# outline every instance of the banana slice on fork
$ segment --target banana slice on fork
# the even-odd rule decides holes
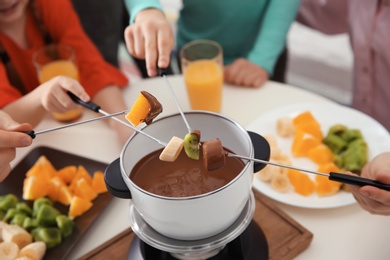
[[[184,140],[178,137],[174,136],[173,136],[161,153],[159,157],[159,159],[163,161],[172,162],[176,160],[183,148],[184,144]]]

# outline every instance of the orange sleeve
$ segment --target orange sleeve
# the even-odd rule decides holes
[[[1,92],[0,99],[0,108],[14,101],[22,96],[22,94],[14,87],[9,82],[5,67],[1,61],[0,63],[0,94]]]
[[[37,6],[41,11],[42,18],[54,42],[67,44],[73,47],[76,51],[77,63],[79,70],[81,85],[85,88],[89,95],[94,96],[100,90],[108,85],[114,84],[120,87],[125,87],[128,82],[127,77],[117,68],[106,62],[98,50],[83,30],[77,14],[74,10],[70,0],[36,0]]]

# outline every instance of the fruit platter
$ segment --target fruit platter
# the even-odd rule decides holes
[[[107,165],[103,163],[68,153],[48,147],[41,146],[35,148],[20,161],[13,169],[9,177],[0,184],[0,203],[8,211],[3,211],[2,226],[19,227],[18,232],[22,234],[21,229],[26,230],[29,235],[23,234],[27,241],[35,242],[40,241],[39,246],[44,245],[44,254],[43,259],[65,259],[77,243],[110,201],[112,197],[108,192],[104,191],[102,175]],[[101,179],[95,182],[95,189],[101,191],[97,192],[86,185],[85,180],[92,181],[95,173],[95,179]],[[56,172],[54,177],[43,179],[43,175],[47,174],[51,166]],[[39,181],[50,181],[50,193]],[[73,183],[75,187],[70,188],[72,181],[69,177],[75,177],[78,169],[78,180],[74,179]],[[36,180],[36,168],[40,168],[41,176]],[[41,248],[36,249],[28,251],[42,253]],[[64,184],[67,177],[69,185]],[[81,187],[76,189],[76,183]],[[33,247],[34,243],[30,243],[30,247]]]
[[[278,163],[288,164],[292,166],[322,173],[351,171],[358,174],[365,163],[376,155],[386,150],[390,143],[390,136],[383,126],[370,117],[353,109],[335,104],[324,104],[304,103],[282,107],[264,114],[249,124],[246,129],[262,135],[267,139],[271,147],[271,160],[283,160]],[[283,170],[285,174],[278,174],[278,180],[271,181],[270,172],[273,168],[281,168],[268,165],[262,172],[256,173],[253,184],[256,189],[274,200],[290,205],[307,208],[331,208],[345,206],[355,203],[353,196],[346,188],[338,183],[328,181],[326,177],[300,172],[288,169]],[[340,138],[330,135],[342,130],[346,139],[357,138],[356,144],[363,155],[359,154],[351,156],[347,153],[341,156],[341,144],[336,142]],[[339,164],[350,159],[353,163],[347,166]],[[343,144],[343,149],[347,147],[347,143]]]

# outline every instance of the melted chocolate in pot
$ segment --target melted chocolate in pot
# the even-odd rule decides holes
[[[211,171],[207,171],[203,164],[203,157],[198,160],[189,159],[183,150],[174,162],[167,162],[159,160],[159,156],[163,149],[161,149],[151,153],[140,160],[134,167],[130,174],[130,179],[138,186],[145,190],[155,194],[170,197],[184,197],[193,196],[209,192],[225,185],[235,178],[243,169],[244,163],[241,159],[227,156],[225,166],[217,170]]]

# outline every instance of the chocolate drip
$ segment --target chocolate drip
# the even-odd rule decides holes
[[[201,138],[201,134],[200,130],[196,129],[197,130],[193,130],[192,129],[191,134],[193,134],[197,136],[197,140],[201,141],[200,140]]]
[[[151,108],[150,108],[149,112],[145,118],[144,121],[147,125],[151,124],[154,118],[156,118],[163,110],[161,103],[156,99],[153,95],[146,91],[141,91],[141,93],[147,100],[150,105]]]

